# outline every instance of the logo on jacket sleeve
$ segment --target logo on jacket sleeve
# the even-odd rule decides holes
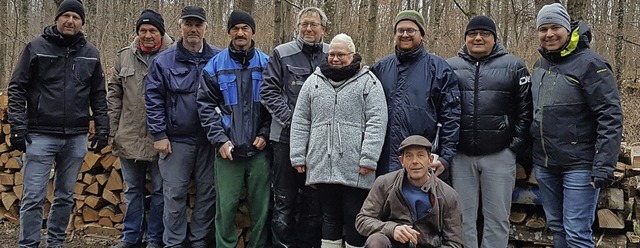
[[[525,77],[521,77],[519,80],[519,85],[524,85],[528,83],[530,83],[530,76],[523,76]]]

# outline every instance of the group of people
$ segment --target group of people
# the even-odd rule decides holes
[[[532,150],[534,168],[555,247],[594,247],[591,230],[599,189],[611,184],[622,131],[622,110],[610,64],[588,48],[593,35],[585,22],[572,22],[562,4],[545,5],[535,18],[541,53],[530,74],[523,60],[509,53],[499,41],[495,22],[487,16],[472,17],[464,31],[464,43],[457,56],[446,60],[428,52],[422,39],[428,34],[421,13],[411,10],[401,11],[394,20],[395,52],[370,66],[364,65],[351,37],[339,33],[328,44],[323,41],[329,20],[320,8],[307,7],[298,12],[296,39],[276,47],[269,56],[256,47],[253,37],[258,27],[250,14],[236,9],[230,14],[226,27],[231,42],[222,50],[203,39],[209,27],[203,7],[185,6],[178,21],[181,37],[175,42],[166,32],[162,15],[147,8],[136,22],[136,38],[116,54],[111,79],[106,86],[98,51],[80,32],[85,21],[84,8],[79,0],[66,0],[57,8],[55,23],[26,45],[8,87],[12,147],[25,152],[24,171],[24,194],[20,208],[20,247],[39,247],[44,200],[51,167],[55,165],[54,198],[47,223],[46,247],[62,247],[73,203],[73,188],[87,148],[89,121],[94,120],[95,132],[91,137],[91,147],[98,152],[109,144],[122,163],[126,206],[120,248],[139,247],[146,241],[146,247],[210,247],[206,237],[215,232],[215,247],[236,247],[239,239],[234,220],[245,188],[251,222],[245,247],[507,247],[512,190],[515,183],[516,157]],[[196,182],[191,215],[187,218],[189,182]],[[147,172],[151,180],[150,204],[144,204]],[[485,225],[476,227],[479,212]]]

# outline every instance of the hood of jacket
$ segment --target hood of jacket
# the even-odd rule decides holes
[[[55,25],[51,25],[44,28],[42,36],[45,39],[59,46],[66,47],[81,46],[87,43],[83,33],[79,32],[75,37],[77,38],[70,44],[68,44],[66,39],[65,38],[61,33],[56,30],[57,26],[54,24]]]

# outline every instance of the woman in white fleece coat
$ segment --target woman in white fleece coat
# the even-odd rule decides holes
[[[314,186],[318,189],[323,215],[322,238],[322,248],[342,247],[343,237],[343,227],[346,231],[344,237],[347,247],[362,247],[366,239],[355,230],[355,219],[375,179],[375,171],[385,136],[387,123],[387,107],[382,85],[373,73],[366,67],[361,65],[361,57],[355,51],[355,47],[351,38],[345,34],[338,34],[331,42],[327,62],[320,65],[305,82],[298,97],[292,120],[290,140],[290,156],[292,164],[300,174],[306,171],[306,184]]]

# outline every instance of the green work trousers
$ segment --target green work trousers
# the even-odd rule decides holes
[[[248,241],[244,246],[248,248],[262,248],[267,246],[267,230],[266,225],[268,218],[268,214],[270,195],[270,172],[269,161],[267,157],[267,152],[262,151],[249,158],[235,157],[233,161],[221,158],[218,153],[215,160],[216,182],[216,213],[215,218],[216,248],[236,248],[239,239],[235,221],[242,192],[243,186],[246,186],[249,211],[251,225],[248,235]]]

